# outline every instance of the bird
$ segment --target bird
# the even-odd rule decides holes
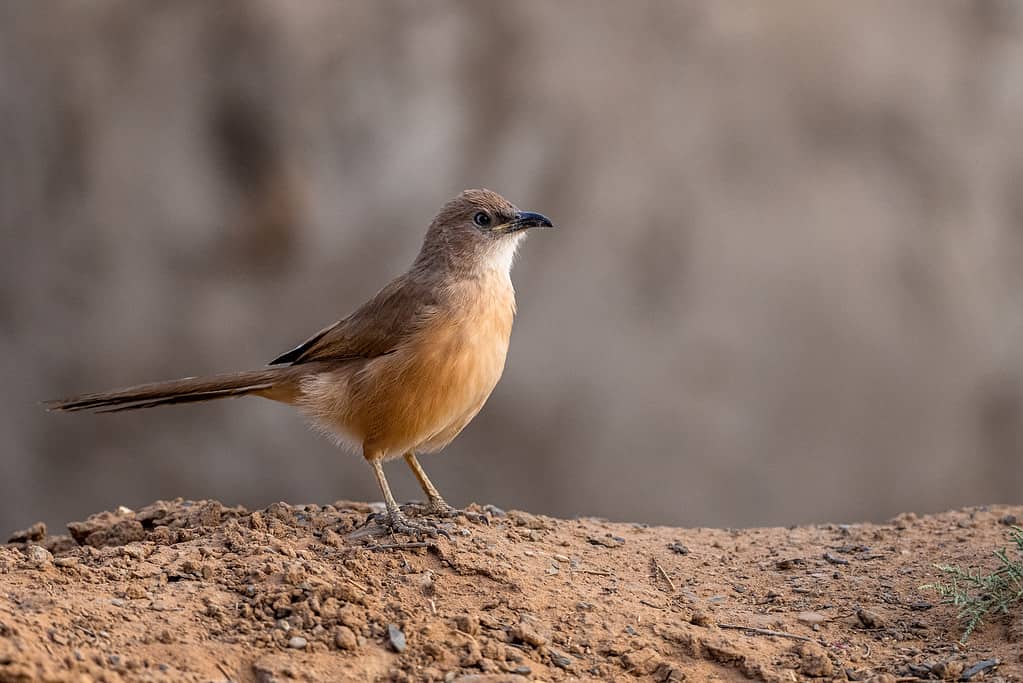
[[[438,452],[450,443],[481,410],[503,374],[516,308],[515,294],[510,275],[516,251],[529,229],[555,227],[551,220],[539,213],[522,211],[494,191],[469,188],[443,205],[428,227],[419,252],[410,268],[345,318],[331,324],[258,370],[163,381],[44,402],[48,410],[108,413],[250,395],[292,405],[339,445],[360,454],[371,465],[386,506],[382,524],[388,532],[418,537],[437,536],[437,524],[409,519],[395,501],[383,469],[383,462],[402,457],[427,497],[426,518],[447,518],[466,513],[447,504],[418,461],[418,454]]]

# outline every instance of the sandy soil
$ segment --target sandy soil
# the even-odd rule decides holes
[[[490,526],[462,521],[452,526],[452,537],[410,548],[388,537],[351,540],[345,537],[365,524],[371,505],[342,502],[324,506],[276,504],[259,511],[181,500],[103,513],[70,525],[71,536],[48,536],[40,525],[18,533],[0,552],[0,681],[250,681],[327,680],[459,681],[579,680],[732,681],[870,680],[876,683],[932,679],[1023,680],[1019,626],[1009,616],[986,625],[963,647],[954,611],[919,586],[936,579],[935,561],[994,566],[990,550],[1005,544],[1006,525],[1023,516],[1023,508],[977,508],[924,517],[904,515],[888,523],[732,530],[649,527],[590,519],[562,520],[489,508]],[[994,658],[1000,663],[975,672],[977,664]]]

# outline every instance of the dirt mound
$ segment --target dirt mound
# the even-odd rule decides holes
[[[209,501],[177,500],[132,511],[124,508],[69,525],[70,536],[48,536],[42,524],[16,533],[0,553],[0,681],[279,681],[292,680],[496,681],[598,679],[795,681],[815,678],[884,681],[930,679],[1020,680],[1023,674],[1012,623],[987,624],[962,647],[954,611],[919,586],[937,578],[933,562],[986,563],[992,549],[1004,545],[1006,524],[1023,515],[1023,508],[979,508],[926,517],[903,516],[890,523],[737,530],[655,528],[589,519],[568,521],[484,507],[491,525],[460,523],[451,527],[452,539],[407,544],[390,538],[347,538],[366,524],[373,506],[344,502],[324,506],[275,504],[257,512]]]

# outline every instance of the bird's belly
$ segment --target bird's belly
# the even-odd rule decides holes
[[[315,419],[315,423],[339,438],[341,444],[360,449],[368,459],[389,459],[413,450],[423,452],[438,450],[452,440],[480,410],[503,373],[515,309],[514,294],[506,277],[493,276],[490,280],[458,282],[445,290],[447,303],[392,352],[369,359],[355,359],[341,363],[331,371],[310,373],[301,383],[297,404]]]
[[[357,379],[353,394],[358,414],[352,422],[360,427],[365,453],[374,451],[386,458],[393,458],[413,449],[425,452],[439,449],[452,440],[482,407],[502,375],[508,346],[507,335],[464,335],[457,329],[427,336],[426,342],[371,361]]]

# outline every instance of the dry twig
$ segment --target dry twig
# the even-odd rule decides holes
[[[815,642],[813,638],[790,633],[741,625],[727,624],[721,623],[717,624],[720,628],[727,629],[740,630],[757,635],[781,637],[808,642]]]
[[[672,593],[678,592],[674,583],[670,577],[657,561],[654,557],[652,562],[655,569],[665,580],[670,588]]]

